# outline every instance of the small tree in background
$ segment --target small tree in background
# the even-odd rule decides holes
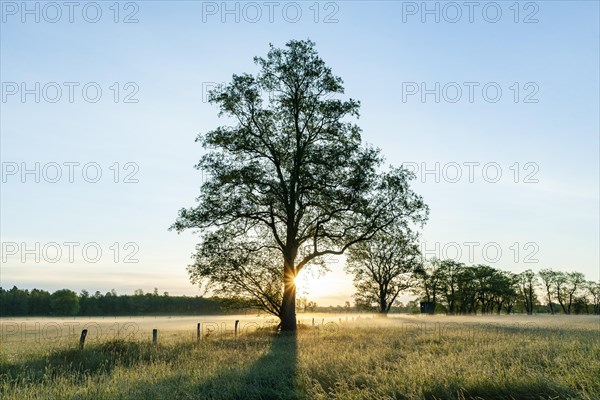
[[[413,289],[413,293],[420,296],[424,300],[433,304],[434,310],[439,301],[439,296],[442,289],[441,275],[439,271],[440,260],[436,258],[429,260],[422,259],[422,263],[423,267],[417,271],[416,275],[417,281]]]
[[[375,235],[372,240],[359,243],[351,248],[348,255],[346,270],[354,276],[354,285],[356,289],[356,302],[362,304],[371,304],[376,303],[378,312],[384,316],[388,313],[400,293],[414,286],[416,281],[415,273],[422,268],[420,253],[416,238],[410,231],[398,229],[387,229]]]
[[[550,269],[543,269],[539,271],[539,275],[542,281],[542,282],[546,296],[546,300],[551,314],[555,314],[553,303],[554,298],[555,294],[555,280],[558,273]]]
[[[536,301],[536,297],[535,288],[537,284],[537,279],[536,274],[531,270],[529,269],[517,275],[518,276],[519,288],[520,295],[523,301],[524,307],[528,315],[531,315],[533,312],[533,307]]]
[[[54,315],[67,316],[76,315],[79,310],[79,298],[75,292],[67,289],[63,289],[55,291],[51,296],[50,301],[51,307]]]
[[[556,297],[564,313],[570,315],[572,310],[572,307],[578,290],[585,286],[585,277],[582,273],[576,272],[555,272],[554,283],[556,291]]]
[[[588,293],[594,309],[594,314],[600,314],[600,282],[588,281],[585,287]]]
[[[460,290],[466,288],[467,285],[461,285],[462,281],[469,284],[473,284],[473,279],[469,278],[461,281],[461,278],[464,276],[465,268],[464,264],[451,259],[435,261],[438,266],[437,275],[439,278],[439,286],[447,304],[447,309],[449,314],[456,314],[459,310],[459,302],[462,308],[466,307],[467,302],[464,296],[472,291]],[[466,312],[461,309],[462,314]]]

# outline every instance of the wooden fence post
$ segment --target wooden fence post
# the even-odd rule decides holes
[[[237,339],[238,330],[239,320],[236,320],[235,323],[234,333],[234,337]]]
[[[312,319],[312,325],[314,328],[315,323],[314,320],[314,316]]]
[[[158,335],[158,329],[153,329],[152,340],[154,348],[155,347],[157,347]]]
[[[196,339],[197,343],[200,343],[201,337],[201,324],[199,321],[197,324]]]
[[[79,348],[81,351],[84,347],[85,340],[87,335],[88,331],[87,329],[83,329],[81,333],[81,334],[79,342]]]

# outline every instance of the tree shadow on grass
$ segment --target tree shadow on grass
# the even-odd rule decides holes
[[[250,365],[241,364],[232,368],[226,367],[216,375],[200,382],[180,374],[155,381],[150,384],[139,383],[134,387],[125,388],[118,397],[122,399],[206,399],[221,400],[238,399],[293,400],[305,398],[298,391],[296,384],[297,356],[297,341],[295,335],[277,334],[273,336],[269,351]]]
[[[186,371],[169,374],[167,369],[166,377],[159,377],[149,382],[138,381],[112,391],[111,398],[130,399],[267,399],[299,399],[295,382],[297,363],[297,341],[295,335],[276,334],[271,338],[269,351],[250,364],[235,360],[224,360],[222,369],[218,374],[205,378],[201,370]],[[11,383],[21,385],[33,385],[54,380],[59,377],[66,377],[74,383],[83,382],[91,376],[110,375],[116,367],[137,368],[144,368],[155,361],[175,365],[182,358],[200,350],[192,343],[183,343],[156,350],[149,343],[120,340],[114,340],[88,346],[83,351],[76,348],[57,349],[36,357],[17,362],[5,360],[0,360],[0,383]],[[235,342],[228,342],[226,346],[235,345]]]

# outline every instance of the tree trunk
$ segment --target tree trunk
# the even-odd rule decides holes
[[[567,314],[570,315],[571,315],[571,311],[573,300],[573,296],[571,293],[569,296],[569,301],[567,310]]]
[[[281,319],[281,330],[284,332],[295,332],[297,327],[296,314],[296,294],[295,275],[293,267],[288,264],[284,265],[284,290],[280,317]]]
[[[553,316],[555,314],[554,309],[552,302],[552,298],[551,296],[550,289],[549,287],[545,287],[547,288],[547,296],[548,298],[550,311]]]
[[[381,285],[380,284],[379,293],[379,316],[387,316],[387,310],[386,293],[385,288]]]
[[[564,303],[559,296],[559,303],[564,314],[568,314],[567,311],[566,307]]]

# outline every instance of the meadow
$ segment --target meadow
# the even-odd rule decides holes
[[[531,316],[473,316],[467,317],[394,315],[384,319],[366,315],[299,314],[299,331],[295,337],[272,333],[275,319],[255,316],[42,319],[2,318],[0,366],[0,397],[4,399],[367,399],[600,399],[600,318],[596,316],[535,315]],[[83,351],[78,348],[80,331],[85,326],[89,331]],[[158,345],[153,347],[152,328],[158,328]],[[196,336],[196,322],[201,322],[200,343]],[[234,333],[234,322],[240,320],[237,338]]]

